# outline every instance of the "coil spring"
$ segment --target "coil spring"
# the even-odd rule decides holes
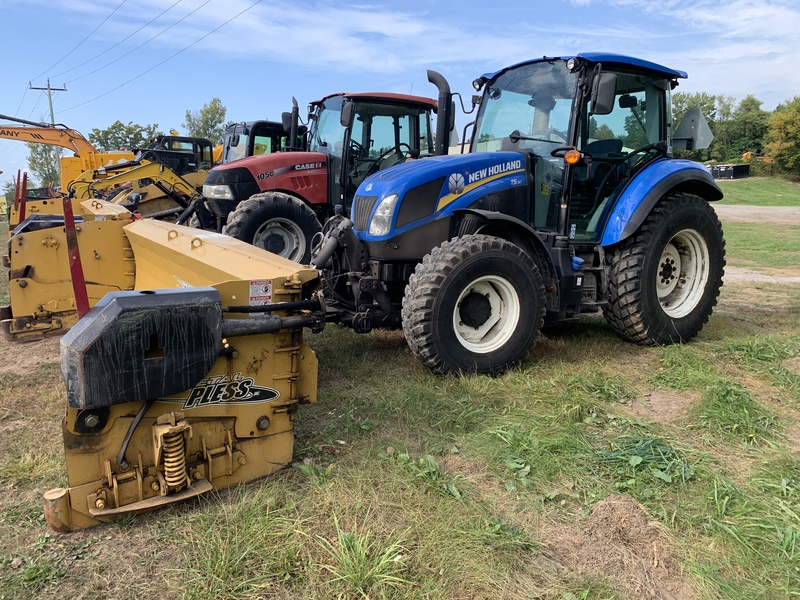
[[[166,482],[169,488],[176,491],[181,489],[185,486],[187,479],[185,440],[184,436],[182,432],[164,434],[162,442],[164,465],[165,470],[164,474]]]

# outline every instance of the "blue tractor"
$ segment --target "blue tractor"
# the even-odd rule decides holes
[[[583,53],[576,56],[530,60],[481,77],[474,82],[478,107],[469,153],[412,160],[383,171],[363,181],[356,193],[348,219],[343,213],[327,221],[311,260],[321,270],[326,281],[330,318],[363,333],[377,327],[402,328],[412,352],[435,373],[498,373],[522,361],[535,343],[545,320],[564,320],[584,312],[602,312],[610,326],[626,340],[645,345],[664,345],[693,339],[707,321],[717,301],[725,266],[722,226],[709,203],[724,196],[707,169],[694,161],[672,158],[673,149],[706,148],[713,137],[699,111],[690,111],[678,127],[673,126],[670,92],[687,73],[644,60],[608,53]],[[454,106],[446,80],[431,70],[428,79],[440,89],[436,144],[447,144]]]

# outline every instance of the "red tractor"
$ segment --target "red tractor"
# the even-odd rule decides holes
[[[431,115],[437,108],[437,101],[430,98],[390,93],[335,93],[310,104],[309,111],[309,127],[298,126],[297,103],[292,112],[283,114],[283,124],[290,140],[301,140],[300,147],[290,146],[276,153],[251,156],[220,165],[211,170],[203,188],[204,200],[196,205],[196,223],[207,229],[216,230],[297,262],[308,263],[312,237],[321,230],[321,224],[338,210],[348,213],[357,188],[366,177],[410,158],[429,156],[435,154]],[[235,136],[228,143],[238,142]]]

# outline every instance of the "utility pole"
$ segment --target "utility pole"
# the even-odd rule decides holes
[[[47,91],[48,95],[49,107],[51,119],[51,124],[55,124],[54,119],[54,114],[52,100],[52,91],[67,91],[66,84],[62,84],[65,86],[62,88],[52,88],[50,84],[49,77],[47,80],[47,88],[37,87],[33,87],[30,81],[29,84],[29,89],[34,90]]]
[[[62,88],[51,88],[49,77],[48,79],[46,88],[32,86],[31,82],[29,82],[29,89],[34,90],[47,91],[49,106],[51,121],[51,125],[55,125],[54,112],[53,108],[52,95],[52,91],[67,91],[66,84],[63,84]],[[59,148],[52,146],[47,151],[48,155],[52,157],[54,167],[58,166],[58,165],[62,152]]]

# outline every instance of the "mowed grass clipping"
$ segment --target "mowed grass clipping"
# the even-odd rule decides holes
[[[800,595],[800,384],[800,315],[797,284],[772,284],[754,296],[748,281],[725,284],[717,311],[695,341],[663,348],[644,348],[622,342],[597,315],[547,327],[528,360],[500,377],[433,377],[410,353],[400,331],[360,335],[334,325],[308,338],[320,361],[319,402],[298,411],[294,465],[277,475],[194,501],[69,535],[49,533],[41,514],[41,493],[66,484],[60,426],[65,401],[60,372],[55,364],[0,376],[0,596],[4,598],[501,598],[592,599],[665,597],[785,599]],[[768,238],[782,228],[764,226]]]

